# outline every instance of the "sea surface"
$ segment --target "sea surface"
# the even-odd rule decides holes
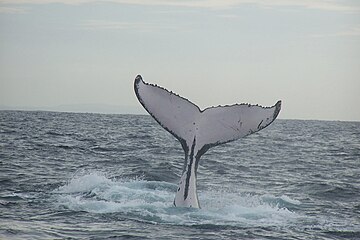
[[[212,148],[202,157],[198,171],[198,192],[201,209],[175,208],[172,204],[182,170],[184,154],[180,144],[175,138],[159,126],[149,115],[118,115],[14,111],[0,111],[0,239],[360,239],[360,122],[313,121],[295,120],[277,120],[269,127],[257,133],[234,142]]]

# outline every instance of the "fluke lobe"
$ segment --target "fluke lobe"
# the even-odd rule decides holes
[[[212,107],[202,110],[196,105],[187,99],[180,96],[159,86],[147,83],[143,81],[142,77],[139,74],[134,81],[134,90],[139,101],[149,114],[166,130],[179,140],[185,153],[185,159],[183,171],[173,204],[178,207],[187,207],[200,208],[196,188],[196,175],[200,157],[212,147],[236,140],[261,130],[273,122],[279,114],[281,107],[281,100],[271,107],[263,107],[258,105],[240,104]]]

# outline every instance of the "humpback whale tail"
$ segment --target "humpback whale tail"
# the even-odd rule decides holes
[[[179,140],[185,153],[185,159],[183,171],[174,201],[175,206],[200,208],[196,188],[196,178],[197,170],[200,158],[209,148],[241,138],[261,130],[273,122],[279,114],[281,107],[281,100],[271,107],[263,107],[258,105],[242,104],[237,104],[224,106],[212,107],[201,110],[197,105],[182,97],[159,86],[147,83],[143,81],[142,77],[138,75],[135,80],[134,85],[134,90],[139,101],[149,114],[164,128]]]

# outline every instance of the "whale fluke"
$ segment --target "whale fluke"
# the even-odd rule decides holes
[[[263,107],[258,105],[242,104],[238,104],[214,107],[210,107],[202,110],[196,105],[187,99],[180,96],[159,86],[147,83],[143,81],[142,77],[138,75],[135,80],[134,85],[134,90],[139,101],[144,108],[159,124],[179,140],[185,153],[185,159],[183,171],[174,201],[175,206],[200,208],[196,190],[196,175],[200,157],[210,148],[222,144],[233,141],[259,131],[273,122],[279,114],[281,107],[281,100],[271,107]]]

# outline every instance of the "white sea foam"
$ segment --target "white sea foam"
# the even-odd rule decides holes
[[[57,191],[57,192],[62,193],[70,193],[85,192],[93,190],[97,188],[106,186],[112,184],[112,181],[100,173],[96,172],[93,172],[88,174],[77,176],[71,179],[72,180],[65,185],[60,187]]]
[[[292,219],[296,218],[297,214],[282,206],[275,204],[271,201],[269,196],[257,196],[249,194],[243,194],[227,192],[206,191],[200,192],[199,197],[203,204],[201,209],[195,209],[175,208],[172,204],[177,185],[171,183],[140,180],[112,180],[107,178],[101,174],[94,172],[81,176],[76,176],[65,185],[61,187],[56,191],[58,197],[57,201],[60,206],[77,211],[85,211],[93,213],[120,213],[132,219],[134,218],[139,221],[167,224],[194,225],[210,224],[217,225],[250,225],[254,224],[271,225],[280,225],[285,224]],[[299,204],[296,200],[282,196],[283,201],[289,202],[293,204]],[[273,195],[272,199],[277,199]]]

